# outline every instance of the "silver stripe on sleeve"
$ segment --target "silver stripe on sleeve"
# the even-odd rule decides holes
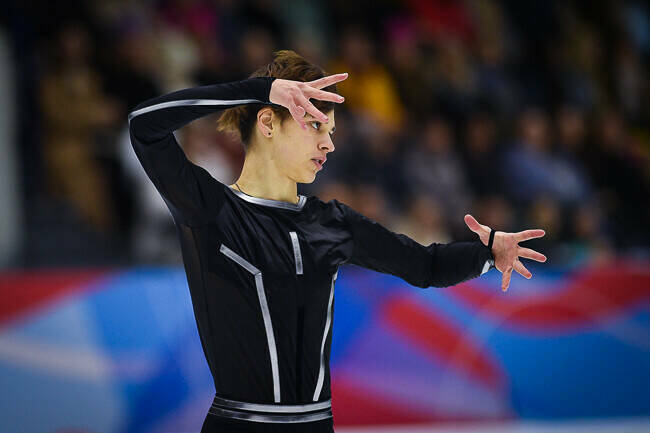
[[[262,273],[255,267],[239,255],[222,244],[219,250],[224,254],[236,262],[250,273],[254,275],[255,283],[260,304],[265,328],[268,345],[271,364],[275,402],[280,402],[280,387],[278,361],[276,345],[268,306],[263,284]]]
[[[297,235],[295,231],[291,231],[290,236],[292,241],[295,260],[296,268],[296,274],[303,274],[303,270],[302,259],[300,250],[299,241]]]
[[[266,404],[252,403],[233,400],[217,396],[215,396],[213,403],[222,406],[250,411],[277,413],[294,413],[309,412],[331,408],[331,399],[326,401],[315,403],[300,405],[284,405]]]
[[[210,106],[233,105],[252,103],[261,103],[263,102],[255,99],[225,100],[203,99],[190,99],[186,100],[182,100],[170,101],[156,104],[133,111],[128,116],[129,123],[133,117],[153,111],[166,108],[181,106]]]
[[[250,421],[272,423],[295,423],[316,421],[332,417],[332,411],[330,410],[320,413],[293,415],[266,415],[243,412],[238,412],[214,406],[210,406],[209,412],[215,415],[232,418]]]
[[[483,267],[480,275],[482,275],[488,271],[493,263],[491,260],[487,260],[484,265]]]
[[[331,284],[330,293],[328,306],[326,323],[322,339],[320,355],[320,366],[318,378],[316,387],[314,393],[313,397],[313,401],[317,401],[320,396],[322,390],[324,379],[325,370],[324,349],[325,344],[328,333],[331,323],[332,304],[334,291],[334,286],[338,273],[338,268],[332,277]]]

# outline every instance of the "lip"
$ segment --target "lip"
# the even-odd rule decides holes
[[[323,165],[318,162],[318,161],[314,159],[310,160],[315,164],[319,171],[320,170],[323,168]]]

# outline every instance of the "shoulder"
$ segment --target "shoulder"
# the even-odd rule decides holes
[[[349,206],[341,201],[335,198],[328,201],[323,200],[317,196],[313,195],[309,195],[311,196],[307,196],[307,201],[316,209],[324,210],[329,209],[336,209],[349,208]]]
[[[309,204],[311,212],[319,216],[323,221],[330,220],[338,220],[344,223],[351,213],[354,212],[351,207],[337,199],[332,199],[328,201],[324,201],[316,196],[309,196],[307,199],[307,203]]]

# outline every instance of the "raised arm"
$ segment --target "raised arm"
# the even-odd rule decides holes
[[[272,83],[275,79],[271,77],[258,77],[235,82],[196,87],[177,91],[145,101],[137,106],[128,116],[131,141],[136,154],[145,171],[164,199],[176,219],[188,224],[201,224],[208,207],[218,205],[223,191],[207,171],[189,161],[175,139],[173,132],[191,121],[219,110],[243,104],[258,103],[269,103],[269,95]]]
[[[352,241],[347,251],[348,259],[346,263],[350,263],[380,272],[398,276],[410,284],[422,288],[451,286],[478,276],[488,271],[494,265],[494,258],[491,252],[481,241],[469,242],[454,242],[446,244],[432,243],[426,247],[406,235],[393,232],[375,221],[359,213],[345,204],[334,200],[342,212],[352,235]]]
[[[173,132],[191,121],[217,111],[243,104],[276,104],[286,107],[298,123],[305,129],[303,118],[307,112],[321,119],[327,117],[312,105],[309,98],[342,102],[342,96],[319,89],[347,78],[347,74],[336,74],[309,82],[301,82],[270,77],[257,77],[234,82],[197,87],[176,91],[141,103],[128,116],[131,141],[136,154],[147,174],[162,196],[176,219],[190,225],[202,223],[213,213],[205,210],[216,210],[222,202],[223,188],[206,170],[190,162],[176,141]]]

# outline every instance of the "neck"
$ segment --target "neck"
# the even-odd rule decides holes
[[[271,155],[262,155],[255,151],[251,150],[246,156],[240,176],[231,187],[238,189],[237,186],[241,187],[242,192],[256,197],[293,203],[297,204],[298,200],[297,191],[297,183],[288,177],[279,169]]]

